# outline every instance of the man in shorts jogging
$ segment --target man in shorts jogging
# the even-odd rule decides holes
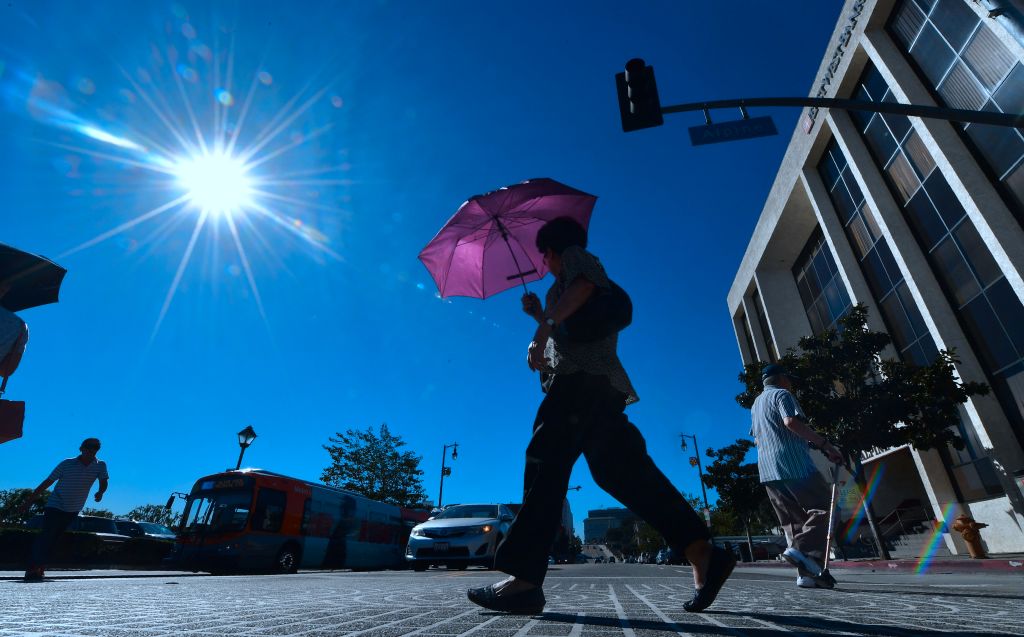
[[[798,569],[797,586],[804,588],[832,588],[835,583],[831,576],[821,577],[823,553],[827,539],[830,495],[829,488],[810,457],[809,445],[816,447],[833,463],[842,463],[842,453],[807,425],[805,415],[791,391],[793,378],[782,365],[770,364],[764,368],[762,375],[764,390],[753,403],[751,433],[757,445],[760,481],[765,485],[770,501],[789,540],[789,546],[781,556]]]

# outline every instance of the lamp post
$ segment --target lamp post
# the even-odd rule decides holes
[[[443,486],[445,476],[450,475],[451,473],[451,468],[446,466],[446,458],[449,447],[452,451],[451,457],[453,461],[457,459],[457,452],[458,442],[447,445],[443,445],[442,462],[439,494],[437,506],[438,509],[442,508]]]
[[[252,444],[257,435],[251,425],[238,432],[238,441],[240,448],[240,452],[235,470],[239,470],[246,449]]]
[[[681,443],[681,449],[685,451],[687,448],[686,438],[692,438],[695,452],[695,455],[690,458],[690,464],[697,467],[701,486],[704,505],[704,514],[707,525],[710,529],[711,525],[710,516],[710,509],[707,498],[705,485],[703,479],[703,474],[702,465],[700,460],[699,445],[695,435],[689,435],[680,433]]]

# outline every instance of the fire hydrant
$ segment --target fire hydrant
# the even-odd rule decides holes
[[[953,529],[961,533],[963,539],[968,548],[970,557],[977,559],[984,559],[988,557],[982,545],[979,530],[988,526],[986,523],[979,523],[965,514],[962,514],[954,520]]]

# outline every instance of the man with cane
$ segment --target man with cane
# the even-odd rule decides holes
[[[753,403],[751,433],[757,445],[760,481],[765,485],[771,503],[789,541],[789,546],[782,554],[783,558],[798,569],[797,585],[802,588],[832,588],[836,581],[821,568],[830,528],[830,490],[810,457],[809,446],[819,449],[831,463],[839,464],[843,460],[841,452],[808,426],[805,415],[791,391],[793,378],[782,365],[770,364],[761,372],[764,390]]]

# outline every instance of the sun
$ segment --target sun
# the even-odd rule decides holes
[[[243,161],[224,152],[215,152],[202,154],[184,159],[177,164],[174,171],[178,181],[190,201],[203,212],[215,215],[230,215],[243,209],[251,203],[254,190],[253,182]]]

